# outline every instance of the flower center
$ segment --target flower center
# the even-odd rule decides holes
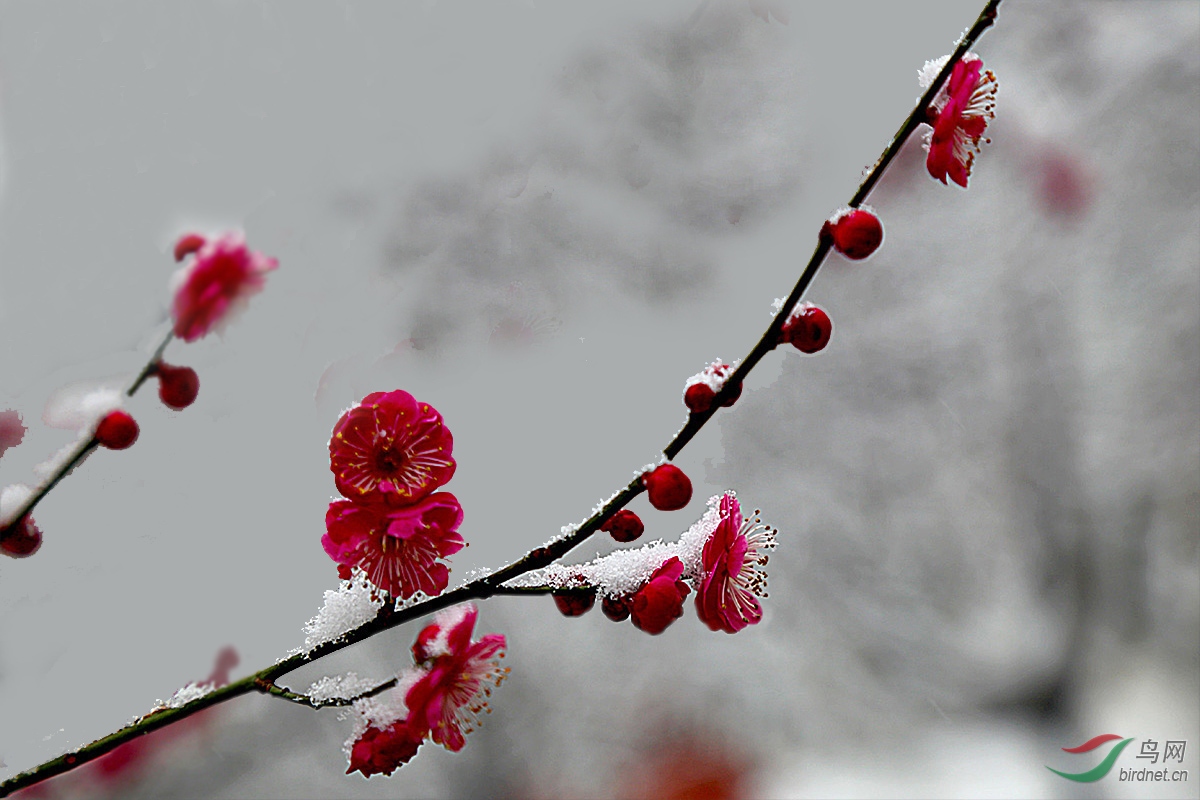
[[[379,471],[388,474],[393,474],[400,471],[404,463],[404,454],[389,447],[385,447],[377,451],[375,458],[375,465]]]

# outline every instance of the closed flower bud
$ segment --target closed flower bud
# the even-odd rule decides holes
[[[630,603],[630,610],[633,624],[638,628],[653,635],[659,634],[683,614],[683,602],[691,590],[681,579],[684,571],[683,565],[678,557],[671,557],[660,566],[650,577],[646,584],[634,595]]]
[[[644,525],[637,514],[627,509],[622,509],[610,517],[600,526],[601,530],[609,533],[616,542],[627,543],[636,540],[644,531]]]
[[[684,401],[687,408],[693,413],[704,413],[710,409],[716,393],[707,384],[701,383],[696,383],[687,387],[684,396]]]
[[[678,468],[671,464],[662,464],[649,473],[643,476],[642,482],[647,491],[650,503],[658,510],[669,511],[681,509],[690,502],[692,494],[692,485],[689,478]]]
[[[630,617],[630,598],[620,598],[604,596],[601,603],[602,611],[607,618],[615,622],[621,622]]]
[[[187,256],[197,251],[205,244],[206,240],[202,235],[194,233],[188,233],[180,237],[177,241],[174,247],[174,257],[177,262],[181,262]]]
[[[563,615],[569,617],[581,616],[593,607],[596,599],[596,590],[592,588],[583,590],[569,590],[558,592],[552,594],[556,606]]]
[[[733,388],[732,393],[720,404],[724,407],[731,407],[740,397],[742,392],[743,386],[741,382],[738,382]]]
[[[199,388],[199,381],[197,373],[192,368],[184,366],[174,366],[160,362],[156,367],[156,372],[159,382],[159,396],[162,402],[169,407],[176,410],[181,410],[191,405],[197,397]]]
[[[20,558],[27,557],[33,554],[40,548],[43,538],[42,534],[30,516],[26,515],[9,526],[0,530],[0,552],[14,558]]]
[[[882,242],[884,234],[881,222],[873,212],[864,208],[854,209],[845,208],[835,213],[823,226],[822,237],[828,237],[836,250],[846,257],[853,260],[862,260],[872,255]]]
[[[139,436],[139,427],[133,417],[126,412],[118,409],[111,411],[101,420],[96,429],[95,436],[97,443],[109,449],[116,450],[122,450],[132,446]]]
[[[711,409],[716,394],[724,388],[727,380],[734,372],[737,362],[731,365],[717,359],[707,366],[699,373],[690,377],[685,384],[684,402],[689,411],[695,414],[705,413]],[[724,407],[732,406],[740,396],[742,389],[740,381],[732,392],[721,404]]]
[[[780,333],[780,342],[789,342],[801,352],[812,354],[824,349],[830,340],[832,332],[832,323],[827,313],[818,307],[810,304],[805,304],[797,307],[788,318]]]

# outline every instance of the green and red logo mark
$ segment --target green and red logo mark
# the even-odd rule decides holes
[[[1061,749],[1065,752],[1075,754],[1088,753],[1112,741],[1120,740],[1108,753],[1101,762],[1091,769],[1080,773],[1068,773],[1047,766],[1048,769],[1064,778],[1078,782],[1093,782],[1099,780],[1109,773],[1122,750],[1134,739],[1126,738],[1113,734],[1102,734],[1091,739],[1079,746]]]

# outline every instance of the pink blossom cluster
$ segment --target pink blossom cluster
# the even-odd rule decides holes
[[[322,545],[329,556],[339,564],[339,576],[349,580],[354,569],[362,570],[372,585],[394,597],[406,599],[419,592],[431,597],[441,593],[448,584],[449,570],[442,561],[466,545],[457,530],[463,519],[462,507],[452,493],[435,491],[452,478],[457,466],[452,456],[453,440],[438,411],[403,391],[369,393],[359,404],[344,413],[334,427],[329,446],[335,485],[344,498],[333,501],[328,508]]]
[[[419,633],[412,649],[416,665],[403,675],[388,697],[360,699],[355,705],[358,716],[356,728],[347,744],[349,763],[347,774],[358,770],[365,778],[375,774],[388,775],[412,758],[427,739],[455,753],[465,747],[465,735],[478,726],[481,714],[489,713],[488,700],[491,690],[502,682],[509,670],[499,666],[499,659],[504,657],[505,636],[491,633],[474,642],[472,636],[478,613],[473,603],[446,610]]]
[[[695,608],[700,619],[713,630],[734,633],[762,620],[762,608],[758,598],[765,597],[767,552],[775,547],[776,530],[763,524],[757,515],[745,519],[735,493],[729,492],[709,500],[709,511],[676,543],[653,542],[640,549],[619,551],[590,563],[572,567],[552,566],[540,578],[559,588],[554,595],[559,608],[566,616],[578,616],[591,608],[598,593],[604,614],[615,622],[630,619],[636,628],[657,635],[683,615],[685,600],[695,590]]]

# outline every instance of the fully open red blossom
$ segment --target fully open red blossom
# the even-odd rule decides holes
[[[994,117],[995,98],[998,86],[993,72],[983,70],[981,58],[973,54],[968,54],[954,66],[950,76],[928,109],[928,117],[933,129],[927,141],[927,168],[931,176],[945,184],[948,178],[965,189],[975,156],[980,150],[980,143],[991,141],[983,138],[988,122]],[[944,63],[944,59],[926,65],[922,80],[931,80]]]
[[[476,643],[471,638],[478,612],[474,604],[465,604],[440,613],[435,622],[420,633],[413,653],[428,665],[428,669],[408,691],[405,699],[409,710],[408,723],[415,731],[418,725],[429,733],[432,740],[457,753],[465,744],[465,735],[478,725],[480,715],[488,712],[487,698],[493,688],[502,682],[508,670],[499,666],[506,644],[505,637],[498,634],[485,635]]]
[[[452,456],[453,439],[439,412],[427,403],[420,403],[407,392],[398,391],[371,393],[357,406],[344,413],[334,427],[330,444],[331,466],[339,493],[353,500],[385,499],[395,505],[410,503],[427,495],[451,479],[457,466]]]
[[[733,493],[727,493],[719,500],[720,521],[703,548],[702,557],[704,574],[696,594],[696,606],[699,617],[713,630],[734,633],[762,619],[762,609],[756,596],[765,596],[766,576],[759,568],[767,562],[766,550],[773,548],[775,532],[755,518],[743,521],[739,503]]]
[[[438,492],[410,505],[395,507],[384,502],[358,503],[342,500],[332,502],[326,514],[327,533],[321,538],[324,549],[340,565],[361,568],[374,585],[396,597],[407,598],[420,591],[431,597],[440,594],[448,585],[449,569],[439,561],[462,549],[465,541],[456,531],[463,518],[462,508],[455,496],[447,492]]]
[[[645,632],[656,635],[662,632],[675,620],[682,616],[683,602],[691,590],[681,579],[685,568],[678,557],[670,557],[651,576],[647,582],[634,596],[629,606],[631,619],[634,625]]]
[[[177,259],[194,252],[193,260],[177,272],[172,281],[174,334],[188,342],[200,339],[227,320],[230,314],[246,304],[249,298],[264,287],[266,273],[278,267],[277,260],[249,250],[241,233],[228,233],[220,237],[206,240],[197,247],[198,234],[189,234],[182,238],[176,248]]]
[[[368,727],[351,748],[349,768],[345,771],[349,774],[357,770],[367,777],[377,774],[389,775],[396,769],[409,761],[416,753],[424,738],[424,732],[419,729],[415,730],[409,726],[407,720],[401,720],[383,729],[374,726]]]

